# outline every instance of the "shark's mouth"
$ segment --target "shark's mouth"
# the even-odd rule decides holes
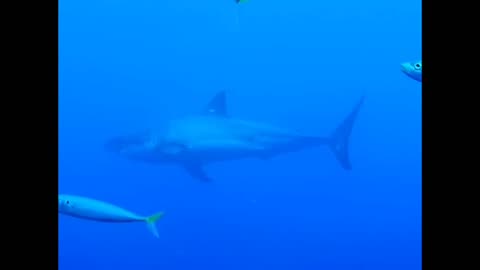
[[[121,152],[126,149],[140,144],[143,144],[145,139],[144,136],[138,136],[132,135],[134,136],[122,136],[113,138],[107,141],[104,146],[107,151],[112,152]]]

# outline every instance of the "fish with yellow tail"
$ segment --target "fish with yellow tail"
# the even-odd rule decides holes
[[[144,222],[146,223],[147,227],[154,236],[158,238],[159,236],[155,223],[163,216],[163,212],[161,212],[145,217],[134,213],[112,204],[81,196],[67,195],[63,194],[58,196],[58,212],[60,213],[78,218],[102,222],[119,223]]]

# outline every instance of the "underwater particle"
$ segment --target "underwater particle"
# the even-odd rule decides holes
[[[422,82],[422,60],[418,60],[420,61],[412,62],[407,62],[401,63],[401,71],[407,75],[409,77],[419,82]]]

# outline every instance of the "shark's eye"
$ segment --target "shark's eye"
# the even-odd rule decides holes
[[[413,66],[416,67],[414,68],[418,70],[422,68],[422,67],[421,63],[417,63]]]

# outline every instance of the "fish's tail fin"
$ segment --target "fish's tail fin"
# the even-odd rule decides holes
[[[342,167],[346,170],[351,170],[352,167],[349,156],[349,141],[353,126],[357,118],[358,113],[364,102],[365,96],[362,96],[355,106],[349,114],[337,127],[331,136],[327,140],[328,146],[332,151]]]
[[[238,5],[235,9],[235,21],[236,27],[240,27],[240,8]]]
[[[152,234],[156,237],[159,238],[159,235],[156,227],[156,223],[159,219],[163,217],[164,213],[163,212],[159,212],[159,213],[154,214],[144,219],[147,224],[147,227]]]
[[[249,1],[247,0],[235,0],[235,1],[237,5],[236,6],[236,24],[239,28],[240,26],[240,14],[241,4],[243,4]]]

